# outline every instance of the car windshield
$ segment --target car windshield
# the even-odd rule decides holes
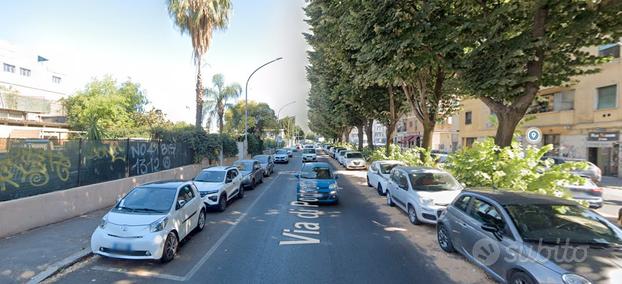
[[[346,154],[346,158],[354,159],[355,158],[363,158],[363,155],[360,153],[356,152],[354,153],[350,153]]]
[[[172,188],[139,187],[134,189],[118,202],[113,211],[120,212],[129,212],[152,213],[165,213],[169,211],[175,199],[176,189]]]
[[[333,178],[331,174],[331,172],[329,168],[324,166],[305,166],[301,171],[301,178],[310,179],[331,179]]]
[[[401,163],[379,163],[380,171],[383,174],[389,174],[392,169],[397,166],[402,165]]]
[[[232,165],[238,168],[239,170],[244,171],[252,171],[253,167],[253,163],[251,162],[236,162]]]
[[[520,205],[506,205],[505,207],[516,226],[520,235],[525,241],[564,242],[582,244],[622,245],[622,237],[619,230],[615,229],[599,219],[596,214],[587,209],[577,205],[528,204],[522,204]]]
[[[432,173],[410,173],[409,178],[414,190],[419,191],[444,191],[459,190],[462,188],[461,186],[454,177],[447,173],[441,172],[436,172]]]
[[[278,149],[277,151],[276,149],[276,154],[287,154],[287,150],[283,149]]]
[[[304,149],[303,153],[308,154],[314,154],[316,153],[314,149]]]
[[[253,157],[254,160],[258,160],[261,163],[268,163],[268,158],[269,160],[268,156],[264,155],[261,155]]]
[[[202,171],[197,176],[194,180],[194,181],[201,182],[222,182],[224,181],[225,173],[224,171]]]

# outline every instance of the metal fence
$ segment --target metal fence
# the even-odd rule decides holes
[[[101,141],[77,140],[13,139],[0,139],[0,202],[85,185],[156,172],[190,164],[194,161],[193,153],[188,144],[184,143],[168,143],[161,141],[139,140],[105,140]]]

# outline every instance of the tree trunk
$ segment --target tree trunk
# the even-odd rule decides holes
[[[373,141],[374,143],[373,136],[373,119],[369,119],[365,128],[366,136],[367,136],[368,146],[371,150],[374,150],[374,146]]]
[[[224,123],[224,112],[223,114],[219,114],[219,118],[217,119],[219,119],[218,124],[219,129],[217,130],[219,130],[219,134],[222,134],[223,133]]]
[[[360,152],[363,148],[363,144],[365,128],[364,124],[362,124],[357,126],[358,131],[357,136],[358,134],[358,149]]]
[[[495,144],[502,147],[510,146],[512,142],[514,133],[520,121],[524,115],[519,113],[516,111],[511,111],[507,113],[497,113],[498,126],[495,138]]]
[[[386,136],[387,140],[385,146],[385,152],[387,156],[390,155],[390,147],[393,141],[393,136],[395,132],[395,128],[396,122],[392,123],[388,123],[390,124],[386,125]]]
[[[433,134],[435,126],[435,122],[430,122],[432,123],[424,123],[423,126],[423,132],[422,143],[421,147],[430,150],[432,145],[432,142]]]
[[[202,119],[203,109],[203,90],[201,72],[201,62],[200,59],[197,65],[197,71],[196,92],[196,113],[195,126],[198,128],[202,128],[202,123],[203,117]]]

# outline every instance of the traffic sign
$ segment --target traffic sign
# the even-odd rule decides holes
[[[538,128],[533,127],[528,129],[527,130],[526,135],[526,139],[528,143],[533,144],[538,144],[541,142],[542,138],[542,133],[540,129]]]

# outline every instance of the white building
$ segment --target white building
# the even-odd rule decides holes
[[[386,144],[386,126],[374,120],[372,129],[373,143],[375,145],[382,145]],[[349,141],[354,144],[358,144],[358,128],[353,128],[349,135]],[[363,137],[363,144],[368,145],[367,137],[365,134]]]
[[[54,137],[58,139],[65,139],[68,132],[64,111],[60,100],[68,95],[65,82],[66,76],[55,69],[53,60],[41,55],[17,47],[4,41],[0,41],[0,138],[37,138],[46,139]]]

